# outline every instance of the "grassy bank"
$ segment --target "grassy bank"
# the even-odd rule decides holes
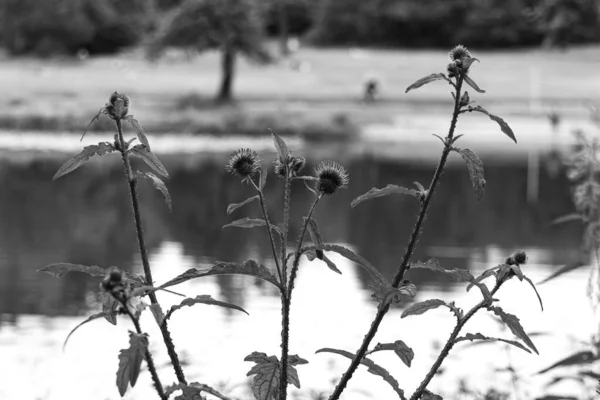
[[[131,111],[150,132],[160,133],[265,134],[268,127],[286,135],[338,138],[353,134],[365,124],[391,122],[395,117],[434,113],[447,109],[451,99],[437,87],[425,87],[407,96],[403,90],[414,80],[429,73],[443,71],[447,60],[444,52],[337,49],[302,49],[289,61],[267,66],[256,66],[240,60],[235,86],[236,103],[228,105],[216,105],[211,100],[219,81],[217,53],[210,53],[195,57],[172,55],[150,64],[135,52],[112,57],[92,58],[84,61],[4,59],[0,61],[0,85],[4,94],[0,98],[0,129],[63,131],[81,131],[112,91],[126,92],[133,100]],[[564,52],[533,50],[502,52],[473,52],[486,66],[473,66],[472,77],[490,94],[478,95],[479,101],[502,115],[536,115],[553,109],[585,115],[584,105],[598,98],[600,93],[600,47],[582,47]],[[366,104],[361,100],[365,77],[375,75],[382,83],[381,100],[374,104]],[[109,122],[101,120],[92,126],[92,130],[112,129]]]

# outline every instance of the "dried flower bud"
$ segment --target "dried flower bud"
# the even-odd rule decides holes
[[[318,179],[316,185],[316,189],[320,194],[333,195],[338,189],[347,187],[349,180],[346,170],[338,163],[334,161],[324,161],[319,164],[315,170],[315,174]]]
[[[519,265],[526,264],[527,260],[527,256],[525,251],[521,250],[519,250],[505,260],[505,264],[512,265]]]
[[[285,163],[284,163],[278,156],[274,162],[274,171],[276,176],[282,179],[286,178],[286,173],[287,167]]]
[[[460,71],[460,67],[453,61],[454,62],[450,62],[447,66],[447,71],[449,78],[453,78],[459,75]]]
[[[290,170],[292,174],[292,176],[295,176],[301,172],[304,167],[306,163],[306,161],[304,157],[292,157],[291,161],[290,162]]]
[[[123,94],[119,94],[118,92],[114,92],[111,96],[108,104],[106,104],[104,111],[111,119],[118,120],[122,119],[126,117],[129,111],[130,100],[127,95]]]
[[[232,153],[231,154],[225,168],[227,172],[242,178],[251,178],[254,174],[260,170],[260,159],[257,153],[249,149],[239,149]]]

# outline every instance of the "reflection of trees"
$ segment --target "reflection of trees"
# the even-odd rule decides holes
[[[4,163],[0,177],[0,279],[0,313],[74,314],[84,306],[87,292],[96,289],[97,282],[82,274],[68,274],[59,280],[44,274],[37,274],[36,270],[50,263],[65,262],[107,267],[113,264],[128,270],[137,253],[137,247],[127,189],[119,164],[113,159],[112,168],[106,169],[107,161],[103,160],[101,168],[94,164],[87,166],[63,179],[52,183],[51,178],[60,163],[35,161],[28,164],[14,164]],[[163,239],[155,238],[149,241],[150,248]],[[142,206],[151,209],[145,201]]]

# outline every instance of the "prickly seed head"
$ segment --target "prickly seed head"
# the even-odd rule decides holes
[[[527,261],[527,256],[525,251],[521,250],[515,252],[512,257],[514,259],[515,263],[521,265],[521,264],[525,264]]]
[[[347,187],[349,180],[346,170],[338,163],[334,161],[324,161],[319,164],[315,170],[315,174],[318,180],[316,184],[316,189],[320,194],[329,195],[333,195],[338,189]]]
[[[127,95],[123,94],[119,94],[118,92],[114,92],[111,96],[108,104],[106,104],[104,112],[108,115],[111,119],[118,120],[122,119],[128,115],[129,109],[130,101]]]
[[[260,170],[260,159],[257,153],[249,149],[240,149],[230,154],[226,167],[225,166],[226,171],[241,178],[250,178]]]
[[[469,50],[464,46],[459,44],[459,45],[455,46],[449,53],[449,57],[451,61],[461,60],[461,61],[471,57],[471,54]]]

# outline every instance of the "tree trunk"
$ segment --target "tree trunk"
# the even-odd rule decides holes
[[[231,44],[224,44],[221,55],[221,69],[222,77],[219,91],[217,97],[217,102],[229,102],[233,99],[232,93],[232,89],[235,69],[236,51]]]
[[[289,54],[289,49],[288,45],[289,35],[288,21],[287,17],[286,0],[278,0],[278,15],[279,35],[280,53],[282,57],[287,57]]]

